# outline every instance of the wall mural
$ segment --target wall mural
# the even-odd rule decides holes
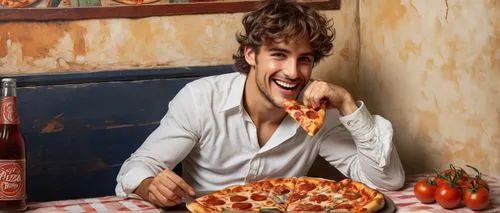
[[[67,20],[96,19],[105,18],[136,18],[156,16],[192,14],[226,13],[245,12],[255,8],[260,0],[0,0],[0,21],[34,21]],[[340,0],[296,0],[321,10],[334,10],[340,8]]]
[[[215,3],[218,2],[239,2],[260,1],[258,0],[0,0],[0,7],[5,8],[68,8],[91,7],[108,7],[132,5],[170,4],[183,3],[188,3],[211,2]],[[326,2],[329,0],[310,0],[305,2]]]

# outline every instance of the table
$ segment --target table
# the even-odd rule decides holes
[[[56,201],[34,203],[30,203],[27,212],[139,212],[148,213],[171,212],[187,212],[180,208],[158,209],[149,203],[141,200],[133,199],[126,199],[114,196],[106,196],[104,197]],[[418,180],[432,174],[407,175],[405,187],[398,191],[383,191],[385,195],[392,199],[398,208],[398,212],[459,212],[475,212],[464,207],[462,207],[452,210],[444,210],[437,204],[421,204],[415,197],[413,193],[413,187]],[[500,212],[500,178],[484,175],[483,178],[490,184],[490,207],[481,213],[492,212]]]

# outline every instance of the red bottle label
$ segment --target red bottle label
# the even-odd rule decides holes
[[[0,110],[0,124],[17,124],[19,123],[17,110],[16,101],[16,97],[14,96],[3,96],[0,102],[1,105]]]
[[[24,199],[25,195],[25,160],[0,160],[0,200],[19,200]]]

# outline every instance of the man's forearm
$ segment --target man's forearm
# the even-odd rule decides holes
[[[139,185],[133,192],[135,194],[139,196],[143,199],[145,200],[149,200],[148,193],[148,188],[151,183],[153,179],[153,177],[151,177],[143,180]]]

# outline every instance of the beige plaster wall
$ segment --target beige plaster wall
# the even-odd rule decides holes
[[[242,13],[233,14],[218,14],[154,17],[138,19],[117,19],[47,22],[23,22],[0,23],[0,74],[16,74],[78,72],[156,67],[175,67],[228,64],[232,63],[231,55],[236,49],[235,32],[240,29]],[[337,30],[337,37],[334,57],[328,58],[318,66],[314,73],[315,77],[331,81],[335,80],[349,88],[355,89],[354,81],[358,64],[357,62],[359,47],[358,25],[355,18],[358,6],[357,1],[348,1],[343,3],[341,10],[329,11],[321,11],[329,17],[335,19],[335,26]],[[333,79],[333,70],[337,77]]]
[[[408,173],[427,171],[435,167],[446,167],[451,162],[461,165],[470,164],[487,173],[499,176],[500,172],[500,7],[500,1],[490,0],[456,0],[452,1],[418,0],[386,0],[382,1],[360,0],[360,81],[361,93],[370,108],[388,118],[393,122],[398,150]]]

